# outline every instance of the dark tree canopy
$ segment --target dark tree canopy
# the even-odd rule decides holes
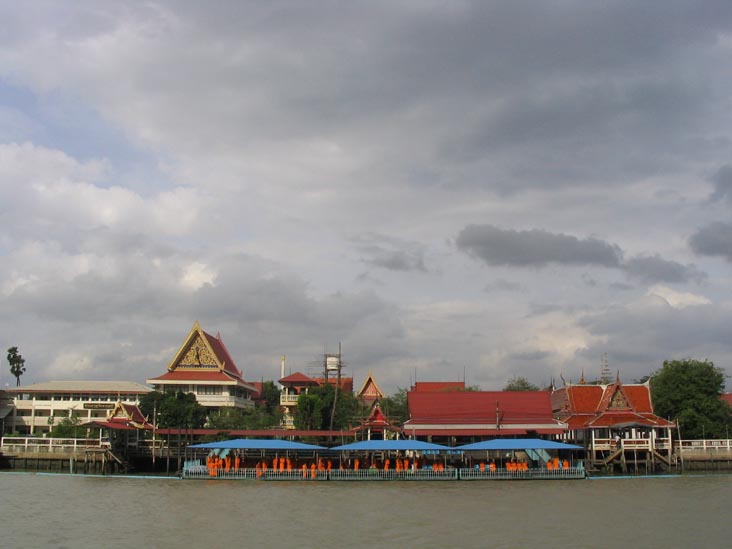
[[[265,381],[262,383],[261,398],[262,404],[269,414],[275,414],[279,411],[280,403],[280,392],[279,390],[273,381]]]
[[[381,399],[379,403],[382,411],[391,422],[397,424],[401,424],[409,418],[409,414],[407,398],[407,392],[406,388],[398,388],[396,392],[392,395]]]
[[[139,409],[151,422],[155,420],[153,413],[157,413],[157,426],[164,428],[180,427],[185,428],[202,428],[206,420],[206,409],[198,403],[194,394],[178,392],[169,394],[153,391],[141,397]]]
[[[10,366],[10,370],[11,374],[16,378],[16,386],[20,386],[20,377],[26,370],[25,365],[25,360],[18,352],[18,347],[12,347],[7,350],[7,359]]]
[[[504,387],[502,391],[538,391],[541,389],[539,387],[528,381],[525,377],[519,376],[518,377],[514,376],[507,383]]]
[[[250,429],[270,429],[279,426],[279,414],[268,412],[266,406],[262,405],[250,409],[232,408],[224,408],[217,412],[214,412],[209,415],[206,427],[219,430]]]
[[[335,392],[335,386],[328,384],[310,389],[309,394],[301,394],[298,398],[298,403],[293,413],[296,428],[307,430],[326,430],[330,429],[332,409],[336,401]],[[334,414],[333,429],[340,430],[349,428],[356,424],[364,416],[364,411],[353,393],[341,391],[338,396]]]
[[[683,359],[664,361],[663,367],[652,375],[651,386],[654,411],[658,416],[678,421],[681,437],[685,439],[718,438],[727,438],[729,428],[732,423],[732,410],[721,398],[725,383],[725,374],[710,361],[704,360]]]
[[[87,428],[82,426],[82,421],[80,417],[72,416],[74,417],[64,417],[57,423],[52,426],[51,436],[55,438],[84,438],[87,433]]]

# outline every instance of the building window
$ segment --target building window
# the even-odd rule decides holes
[[[196,387],[198,391],[197,394],[200,395],[221,395],[223,392],[223,388],[220,386],[216,386],[200,385]]]

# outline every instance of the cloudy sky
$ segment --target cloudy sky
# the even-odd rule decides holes
[[[459,380],[499,390],[513,374],[541,384],[557,379],[597,378],[605,352],[611,370],[627,382],[658,369],[666,358],[701,358],[732,372],[732,6],[727,2],[427,2],[116,2],[0,2],[0,344],[19,347],[28,367],[23,383],[62,379],[121,379],[139,381],[161,374],[196,319],[212,334],[219,332],[248,380],[277,378],[281,353],[287,355],[288,370],[306,370],[339,344],[357,385],[370,370],[387,393],[417,380]],[[3,355],[2,384],[13,384]]]

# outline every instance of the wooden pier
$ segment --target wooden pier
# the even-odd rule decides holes
[[[12,470],[55,472],[78,474],[109,474],[124,473],[128,471],[127,463],[113,452],[107,443],[98,439],[70,439],[27,437],[3,437],[0,441],[0,450],[4,466]]]

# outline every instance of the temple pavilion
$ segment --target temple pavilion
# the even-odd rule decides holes
[[[619,469],[624,472],[630,470],[641,472],[649,471],[669,466],[672,452],[671,437],[675,424],[654,414],[651,395],[650,380],[639,384],[623,384],[618,374],[614,384],[586,383],[583,378],[576,384],[565,382],[564,387],[552,390],[551,399],[554,416],[559,420],[567,423],[569,430],[563,438],[567,441],[583,445],[587,450],[588,466],[600,469]]]

